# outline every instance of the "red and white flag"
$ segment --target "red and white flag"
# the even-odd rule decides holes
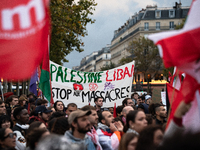
[[[185,117],[184,115],[183,122],[184,126],[191,130],[196,131],[200,129],[200,96],[199,92],[200,80],[200,8],[200,0],[193,0],[188,16],[187,20],[183,28],[184,29],[179,30],[164,32],[159,33],[150,35],[148,38],[154,41],[155,44],[158,45],[160,55],[163,59],[164,64],[166,68],[173,66],[176,66],[180,70],[187,74],[182,84],[180,85],[182,86],[176,89],[180,90],[178,93],[179,96],[174,97],[175,103],[170,107],[176,109],[181,100],[185,100],[186,104],[192,101],[192,107]],[[170,118],[174,115],[171,113]],[[180,78],[179,76],[179,81],[181,81]],[[175,112],[175,110],[172,111]]]
[[[34,72],[37,66],[41,63],[44,53],[46,50],[46,45],[48,44],[49,24],[48,1],[46,0],[1,0],[0,3],[0,63],[0,77],[5,79],[12,80],[10,79],[16,80],[29,79]]]

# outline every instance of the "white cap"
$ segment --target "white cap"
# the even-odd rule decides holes
[[[145,98],[145,100],[147,100],[151,98],[151,96],[150,95],[146,95]]]

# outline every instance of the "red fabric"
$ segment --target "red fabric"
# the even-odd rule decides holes
[[[194,78],[187,74],[181,86],[181,89],[180,90],[184,98],[185,103],[187,104],[194,100],[194,98],[196,90],[198,90],[200,88],[200,84],[198,84],[196,80]]]
[[[42,119],[37,116],[32,116],[28,118],[30,119],[28,120],[34,119],[34,121],[39,121],[43,123],[47,126],[49,125]]]
[[[169,70],[168,75],[168,81],[171,82],[172,76]]]
[[[171,106],[171,110],[170,115],[168,119],[167,126],[166,126],[167,128],[171,120],[174,116],[174,114],[181,101],[183,101],[184,100],[186,104],[189,103],[194,100],[195,93],[197,89],[199,89],[200,86],[194,78],[188,75],[187,74],[181,86],[180,91],[179,91],[175,89],[168,84],[167,84],[169,99]],[[173,100],[173,102],[171,98],[175,98]]]
[[[50,37],[49,37],[46,39],[47,41],[46,45],[45,50],[46,48],[44,55],[42,65],[42,70],[45,70],[49,72],[49,76],[50,82],[49,80],[50,84],[51,98],[50,103],[52,107],[54,103],[54,102],[52,94],[52,87],[51,80],[50,69],[50,65],[49,60],[50,62],[49,57],[49,47]]]
[[[180,66],[183,64],[199,59],[200,55],[200,28],[198,28],[187,32],[164,39],[161,40],[156,43],[157,44],[162,46],[163,51],[163,61],[166,68],[173,66]]]
[[[92,127],[91,132],[86,132],[88,133],[86,134],[90,136],[92,141],[96,146],[96,150],[102,150],[101,146],[98,140],[98,135],[94,127]]]
[[[166,127],[167,130],[169,124],[171,120],[172,118],[173,120],[174,114],[175,112],[180,103],[183,99],[183,94],[182,96],[181,92],[179,92],[178,90],[174,92],[176,92],[174,95],[173,100],[174,101],[170,100],[170,96],[169,95],[169,99],[171,102],[171,111],[169,116],[168,119]],[[172,91],[171,92],[172,94]]]
[[[107,136],[112,136],[113,133],[108,133],[108,132],[101,129],[102,133]]]
[[[182,124],[182,118],[178,118],[174,116],[173,119],[173,120],[177,126],[178,125],[180,127],[184,126]]]
[[[30,103],[28,103],[28,114],[30,114]]]
[[[167,90],[168,94],[167,92],[170,104],[172,104],[172,100],[173,101],[176,96],[177,98],[177,95],[179,91],[173,87],[172,86],[172,85],[168,83],[166,84],[167,88]]]
[[[1,49],[0,58],[0,77],[10,80],[18,80],[27,79],[31,77],[36,68],[41,62],[45,51],[45,47],[47,43],[47,39],[49,31],[49,24],[48,5],[47,0],[37,0],[33,1],[27,0],[19,0],[15,1],[11,0],[1,0],[0,5],[1,14],[0,17],[0,51]]]
[[[116,118],[117,117],[116,108],[116,103],[114,104],[113,117]]]

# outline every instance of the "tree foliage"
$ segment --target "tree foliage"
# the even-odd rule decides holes
[[[178,30],[178,29],[182,29],[186,21],[186,19],[185,17],[179,25],[176,25],[175,29]]]
[[[81,37],[83,37],[87,35],[86,25],[89,23],[94,23],[95,20],[91,19],[88,15],[92,15],[95,8],[93,8],[97,5],[94,0],[79,0],[76,4],[75,0],[51,0],[50,4],[51,22],[52,24],[50,50],[50,59],[55,62],[59,64],[62,64],[62,62],[68,62],[65,57],[67,55],[74,50],[81,52],[84,50],[80,47],[85,45],[84,44],[81,39]]]
[[[141,38],[135,40],[131,42],[128,49],[127,50],[135,57],[133,58],[135,61],[135,67],[137,72],[141,72],[145,75],[149,73],[153,73],[155,74],[160,70],[164,67],[163,66],[162,59],[160,58],[157,46],[155,46],[153,42],[150,40],[143,37],[139,37]]]
[[[118,62],[123,65],[132,61],[134,60],[130,57],[125,57],[127,58],[124,57]]]
[[[106,65],[100,68],[101,71],[103,71],[115,68],[117,66],[113,63],[111,61],[109,65]]]

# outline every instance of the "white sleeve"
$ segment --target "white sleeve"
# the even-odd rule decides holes
[[[14,147],[18,150],[25,150],[26,148],[26,141],[25,137],[20,133],[22,132],[16,131],[13,132],[17,134],[16,141],[16,147]]]

